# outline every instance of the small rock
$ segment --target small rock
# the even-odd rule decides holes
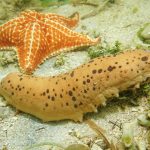
[[[150,44],[150,23],[146,23],[143,27],[144,28],[141,28],[138,32],[138,37],[145,43]]]
[[[150,24],[148,24],[148,26],[147,24],[142,32],[141,31],[141,36],[145,39],[150,39]]]

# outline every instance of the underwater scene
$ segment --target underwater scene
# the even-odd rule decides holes
[[[150,150],[150,0],[4,0],[0,0],[0,150]]]

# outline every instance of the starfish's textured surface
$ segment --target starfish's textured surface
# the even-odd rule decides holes
[[[6,47],[15,47],[17,51],[20,68],[26,73],[32,73],[38,66],[40,64],[47,58],[51,56],[55,55],[63,51],[68,51],[75,48],[83,46],[87,46],[96,44],[99,42],[99,38],[93,40],[89,37],[73,31],[69,28],[71,28],[77,25],[79,18],[79,17],[78,13],[75,14],[73,18],[66,18],[62,16],[55,14],[50,13],[50,14],[39,13],[34,11],[26,11],[21,13],[19,17],[13,19],[6,23],[1,26],[0,27],[0,48],[3,49]]]

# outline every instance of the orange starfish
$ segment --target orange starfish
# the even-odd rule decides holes
[[[89,37],[85,35],[80,34],[69,29],[70,28],[74,27],[78,22],[79,15],[76,13],[74,17],[75,18],[66,18],[62,16],[50,13],[51,14],[46,14],[40,13],[33,11],[24,11],[26,12],[22,12],[20,16],[8,22],[1,26],[0,27],[0,48],[2,49],[6,47],[15,47],[17,51],[18,55],[18,58],[20,67],[24,72],[29,74],[33,72],[38,66],[40,64],[47,58],[51,56],[55,55],[63,51],[68,51],[75,48],[83,46],[88,46],[96,44],[99,42],[99,38],[97,38],[93,40]]]

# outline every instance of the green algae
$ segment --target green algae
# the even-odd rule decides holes
[[[116,41],[114,45],[115,46],[111,46],[105,45],[107,46],[103,46],[97,45],[99,46],[90,47],[88,50],[88,54],[91,59],[101,56],[107,55],[111,55],[116,54],[122,51],[121,44],[119,41]]]

